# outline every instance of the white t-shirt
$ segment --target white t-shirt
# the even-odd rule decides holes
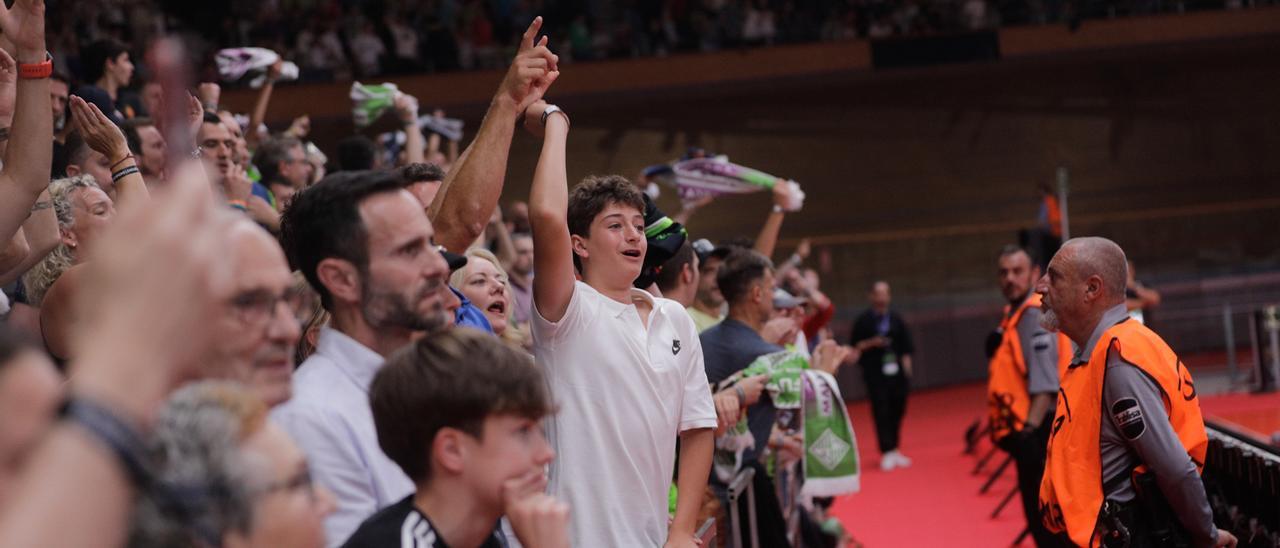
[[[632,288],[632,295],[652,303],[647,331],[634,304],[623,304],[606,297],[584,283],[578,281],[564,316],[558,323],[547,322],[535,308],[532,320],[535,359],[545,370],[551,393],[559,408],[548,429],[556,455],[550,470],[550,494],[569,504],[571,545],[584,547],[663,546],[667,535],[668,490],[673,476],[678,432],[716,426],[716,417],[697,331],[685,310],[675,301],[653,297],[645,291]]]

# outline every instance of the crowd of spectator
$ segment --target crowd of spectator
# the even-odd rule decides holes
[[[252,113],[225,110],[218,83],[184,80],[191,67],[180,40],[154,39],[144,55],[130,52],[122,21],[166,39],[158,13],[139,3],[85,4],[104,34],[78,48],[76,33],[49,35],[45,25],[69,25],[66,11],[49,12],[43,0],[20,0],[0,11],[0,124],[9,139],[0,139],[0,410],[0,545],[394,546],[408,533],[422,546],[496,546],[513,539],[528,547],[698,545],[698,527],[712,516],[727,524],[723,480],[708,489],[717,437],[748,421],[758,446],[738,468],[759,469],[757,499],[776,511],[797,501],[777,498],[762,462],[796,476],[803,467],[805,434],[774,416],[769,372],[740,379],[743,370],[782,354],[828,377],[860,351],[835,343],[827,326],[835,313],[802,247],[775,268],[772,260],[785,216],[800,211],[795,182],[772,180],[773,205],[754,240],[694,243],[684,225],[706,199],[690,203],[672,221],[626,176],[600,174],[571,187],[565,172],[569,114],[543,99],[563,69],[538,16],[523,30],[486,115],[463,152],[420,126],[417,99],[396,91],[387,111],[404,134],[399,154],[382,154],[367,136],[344,138],[331,159],[314,146],[305,115],[278,133],[262,126],[283,62],[269,66]],[[528,197],[504,191],[508,151],[521,126],[543,145]],[[718,327],[703,332],[689,314],[697,296],[698,312],[757,340],[758,355],[702,355]],[[827,545],[839,539],[820,505],[804,512],[807,533]],[[75,58],[79,83],[60,73]]]
[[[615,0],[599,2],[572,0],[286,0],[213,2],[199,5],[161,0],[51,0],[50,36],[64,66],[78,67],[80,47],[106,37],[129,45],[133,52],[145,51],[157,35],[182,33],[199,57],[209,60],[218,48],[250,46],[269,48],[300,66],[302,81],[342,81],[379,76],[503,67],[511,57],[524,27],[534,14],[547,15],[550,41],[565,62],[652,56],[794,43],[915,36],[976,31],[1011,25],[1061,23],[1078,24],[1082,20],[1185,10],[1241,7],[1241,0]]]

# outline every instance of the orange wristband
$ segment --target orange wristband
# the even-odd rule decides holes
[[[52,74],[53,70],[53,66],[51,54],[46,51],[46,58],[44,62],[31,64],[18,64],[18,69],[19,77],[23,79],[42,79],[49,78]]]

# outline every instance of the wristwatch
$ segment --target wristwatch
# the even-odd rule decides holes
[[[23,79],[40,79],[49,78],[52,74],[53,70],[52,55],[46,50],[46,60],[40,63],[28,64],[18,63],[18,69],[19,77]]]
[[[548,118],[552,113],[559,112],[565,117],[566,122],[569,122],[569,118],[566,112],[556,105],[548,105],[544,111],[541,116],[541,122],[544,127]]]

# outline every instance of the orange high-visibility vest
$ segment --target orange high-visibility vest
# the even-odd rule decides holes
[[[1139,368],[1154,380],[1161,390],[1167,417],[1197,469],[1202,470],[1207,447],[1207,437],[1193,380],[1189,372],[1170,347],[1155,333],[1138,322],[1127,319],[1103,332],[1087,363],[1071,365],[1063,378],[1049,444],[1045,473],[1042,479],[1039,504],[1044,525],[1053,532],[1066,532],[1074,543],[1081,546],[1092,546],[1099,541],[1095,534],[1104,496],[1101,477],[1100,438],[1103,407],[1103,389],[1108,357],[1114,355]]]
[[[1046,210],[1047,220],[1051,234],[1058,238],[1062,237],[1061,211],[1057,197],[1053,195],[1046,195],[1043,200]]]
[[[1004,318],[1001,323],[1002,337],[1001,343],[989,362],[988,404],[991,423],[991,440],[998,441],[1013,432],[1023,428],[1028,414],[1031,400],[1028,389],[1028,369],[1024,357],[1021,339],[1016,327],[1027,309],[1041,306],[1041,295],[1033,293],[1010,315],[1010,306],[1006,305]],[[1058,377],[1062,376],[1071,360],[1072,354],[1070,342],[1064,335],[1058,333]]]

